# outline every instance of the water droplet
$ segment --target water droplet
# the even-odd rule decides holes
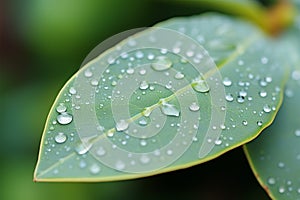
[[[300,129],[296,129],[298,130],[295,130],[294,135],[295,133],[295,136],[299,137],[300,135]]]
[[[240,103],[244,103],[245,99],[245,97],[243,96],[237,96],[237,102]]]
[[[69,93],[73,95],[77,93],[76,89],[74,87],[70,87],[69,89]]]
[[[72,115],[65,112],[60,114],[57,116],[57,119],[58,123],[63,124],[61,125],[65,125],[71,123],[73,119],[73,116]]]
[[[266,104],[266,105],[263,106],[263,111],[267,113],[271,112],[271,107],[270,106]]]
[[[232,85],[232,81],[227,77],[226,76],[223,80],[224,87],[225,86],[231,86]]]
[[[279,162],[278,165],[279,168],[281,168],[285,167],[285,164],[283,162]]]
[[[90,172],[93,174],[98,174],[101,170],[101,169],[97,164],[93,164],[90,168]]]
[[[89,144],[79,143],[76,147],[75,149],[78,154],[81,155],[85,154],[89,151],[92,146],[92,144]]]
[[[83,160],[81,160],[79,164],[79,167],[82,169],[86,167],[87,165],[85,161]]]
[[[170,116],[174,116],[178,117],[180,115],[180,111],[174,106],[176,105],[170,104],[168,103],[163,101],[161,107],[160,107],[163,114]]]
[[[67,109],[66,106],[63,105],[63,104],[59,104],[61,105],[57,106],[56,110],[58,113],[62,113],[66,112]]]
[[[86,69],[84,73],[85,77],[90,77],[94,74],[89,70],[91,69],[87,69],[87,71]]]
[[[276,182],[275,178],[271,177],[268,179],[268,183],[271,185],[274,185]]]
[[[141,118],[138,123],[143,126],[146,126],[148,123],[146,119],[145,118]]]
[[[225,98],[227,101],[232,102],[234,99],[232,95],[233,94],[226,94]]]
[[[141,140],[140,143],[141,146],[146,146],[147,145],[147,141],[145,140]]]
[[[140,75],[144,75],[148,72],[144,69],[141,69],[139,72]]]
[[[269,76],[265,78],[265,80],[267,83],[271,83],[272,81],[272,77],[269,77]]]
[[[99,84],[98,80],[92,80],[91,83],[92,86],[97,86]]]
[[[264,57],[261,58],[261,63],[263,64],[267,64],[268,62],[268,58]]]
[[[128,68],[126,71],[127,74],[133,74],[134,73],[134,69],[132,68]]]
[[[261,97],[266,97],[267,96],[267,92],[265,91],[260,91],[259,94]]]
[[[166,70],[170,68],[171,68],[172,64],[171,60],[168,58],[164,56],[160,56],[155,58],[155,62],[151,64],[151,65],[154,70],[161,71]]]
[[[195,102],[193,102],[189,107],[190,110],[193,111],[198,111],[200,109],[199,105]]]
[[[124,120],[120,120],[120,121],[116,123],[116,130],[118,131],[122,131],[126,130],[129,126],[128,122]]]
[[[65,142],[66,142],[67,138],[67,137],[64,133],[60,132],[54,137],[55,142],[59,144],[61,144]]]
[[[146,81],[142,81],[140,84],[139,88],[142,90],[144,90],[148,89],[149,85]]]
[[[263,122],[261,121],[257,121],[257,124],[259,127],[262,126]]]
[[[182,73],[180,71],[179,73],[178,71],[175,75],[175,79],[179,79],[177,80],[182,79],[186,76]]]
[[[142,155],[140,158],[141,163],[146,164],[150,162],[150,158],[146,155]]]
[[[239,95],[243,97],[246,97],[247,96],[247,92],[245,90],[241,90],[240,92],[239,90]]]
[[[125,163],[124,162],[119,160],[119,161],[116,162],[115,167],[117,170],[121,170],[125,169]]]
[[[216,140],[215,141],[215,145],[221,145],[222,144],[222,140],[218,139]]]
[[[278,190],[280,194],[281,192],[281,194],[285,192],[285,188],[282,186],[280,186]]]
[[[151,108],[148,107],[146,108],[145,109],[142,113],[144,116],[149,117],[152,111],[151,112]]]
[[[144,56],[143,52],[139,51],[138,50],[135,54],[135,57],[139,59],[143,58]]]
[[[195,80],[193,80],[192,84],[191,84],[194,90],[198,92],[203,92],[201,93],[207,92],[209,91],[209,87],[205,80],[201,77],[196,78]]]
[[[242,123],[245,127],[246,126],[248,125],[248,122],[245,120],[243,120]]]
[[[166,154],[167,152],[167,155],[171,156],[173,153],[173,151],[169,149],[170,150],[167,150]]]
[[[99,147],[96,152],[97,155],[100,156],[104,156],[106,154],[106,150],[102,147]]]
[[[299,80],[300,80],[300,71],[298,70],[294,70],[292,73],[292,79],[296,81]]]

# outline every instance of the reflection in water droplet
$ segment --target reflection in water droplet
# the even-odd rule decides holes
[[[232,85],[232,81],[227,77],[226,76],[223,80],[224,87],[225,86],[231,86]]]
[[[66,142],[67,138],[67,137],[64,133],[60,132],[55,136],[55,138],[54,139],[56,143],[62,144],[62,143]]]
[[[199,105],[195,102],[193,102],[189,107],[190,110],[193,111],[198,111],[200,109]]]
[[[93,174],[98,174],[101,170],[101,169],[97,164],[93,164],[90,168],[90,172]]]
[[[234,99],[232,94],[226,94],[225,99],[230,102],[232,102]]]
[[[151,64],[152,68],[157,71],[161,71],[166,70],[170,68],[171,68],[172,64],[172,61],[168,58],[164,56],[158,56],[160,57],[156,57],[154,61],[155,62]]]
[[[128,122],[124,120],[120,120],[120,121],[116,123],[116,130],[118,131],[122,131],[126,130],[129,126]]]
[[[178,71],[175,75],[175,79],[179,79],[177,80],[182,79],[186,76],[182,73],[180,71],[179,73]]]
[[[65,125],[71,123],[73,119],[73,116],[72,115],[65,112],[60,114],[57,116],[57,119],[58,123],[63,124],[61,125]]]
[[[65,106],[62,104],[60,104],[60,105],[56,107],[56,111],[59,113],[67,112],[65,111],[67,110],[66,106]]]
[[[141,90],[145,90],[148,89],[149,85],[146,81],[142,81],[139,87]]]
[[[170,116],[174,116],[178,117],[180,115],[180,111],[175,107],[175,105],[167,103],[167,102],[162,101],[162,103],[161,107],[160,107],[163,114]]]
[[[196,78],[195,80],[193,80],[192,84],[191,84],[194,90],[198,92],[203,92],[201,93],[207,92],[209,91],[209,87],[205,80],[201,77]]]

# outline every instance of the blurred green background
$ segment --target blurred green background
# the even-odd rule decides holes
[[[197,14],[206,10],[202,8],[181,4],[175,4],[170,2],[129,0],[125,1],[119,0],[110,1],[100,0],[5,0],[0,2],[0,99],[1,113],[0,117],[1,141],[0,200],[39,200],[62,199],[66,200],[93,199],[202,199],[268,199],[253,175],[240,147],[212,161],[187,169],[142,179],[118,182],[104,183],[33,183],[33,172],[37,159],[39,144],[47,114],[57,94],[66,81],[78,70],[86,55],[98,44],[110,36],[132,28],[151,26],[156,23],[175,16],[187,16]]]

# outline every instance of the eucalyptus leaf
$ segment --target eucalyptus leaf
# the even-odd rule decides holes
[[[269,195],[274,199],[292,199],[290,200],[300,199],[300,139],[300,120],[299,116],[300,110],[299,104],[300,100],[300,94],[299,90],[300,84],[300,41],[299,37],[300,31],[300,16],[298,16],[294,28],[283,38],[290,46],[294,48],[290,53],[288,57],[294,64],[290,74],[289,80],[287,83],[285,91],[285,97],[282,108],[280,110],[273,124],[268,128],[255,140],[248,144],[244,148],[252,169],[258,180]]]
[[[285,82],[288,63],[285,49],[276,42],[268,38],[258,29],[248,22],[216,14],[171,19],[132,36],[103,53],[80,69],[64,86],[58,96],[49,114],[41,142],[39,158],[34,176],[36,181],[107,181],[129,179],[148,176],[188,167],[208,161],[255,138],[260,132],[272,122],[281,104],[283,87]]]

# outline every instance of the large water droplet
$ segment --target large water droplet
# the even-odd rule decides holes
[[[120,121],[116,123],[116,130],[119,131],[123,131],[127,129],[128,129],[129,125],[127,121],[123,120],[120,120]]]
[[[199,105],[195,102],[193,102],[189,107],[190,110],[193,111],[198,111],[200,109]]]
[[[180,111],[174,106],[176,105],[170,104],[168,103],[163,101],[161,106],[161,110],[163,114],[170,116],[174,116],[178,117],[180,115]]]
[[[73,119],[73,116],[72,115],[65,112],[62,113],[57,116],[57,119],[58,123],[63,124],[61,125],[65,125],[71,123]]]
[[[263,106],[263,111],[267,113],[271,112],[271,107],[270,106],[266,104],[266,105]]]
[[[142,90],[144,90],[148,89],[149,85],[146,81],[142,81],[140,84],[139,88]]]
[[[232,81],[227,77],[226,76],[223,80],[224,87],[225,86],[231,86],[232,85]]]
[[[192,85],[193,89],[198,92],[207,92],[209,91],[209,87],[205,80],[201,77],[197,77],[199,78],[194,79],[191,85]]]
[[[156,57],[154,61],[155,62],[151,64],[151,65],[154,70],[161,71],[166,70],[170,68],[171,68],[172,64],[172,61],[168,58],[164,56],[158,56],[160,57]]]
[[[67,137],[64,133],[60,132],[54,137],[55,142],[61,144],[65,142],[66,142],[67,138]]]

